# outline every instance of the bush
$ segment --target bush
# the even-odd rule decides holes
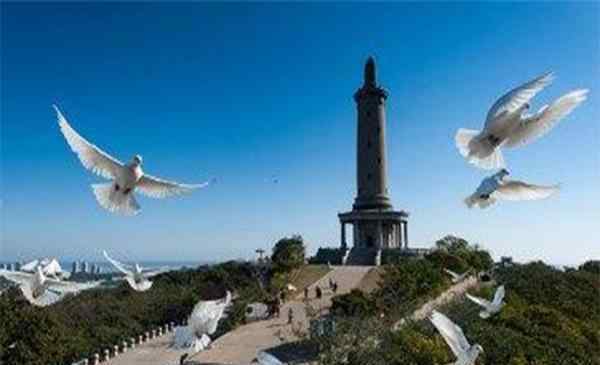
[[[179,322],[188,317],[197,301],[221,298],[227,290],[235,291],[239,297],[234,302],[232,314],[220,324],[217,336],[241,324],[240,308],[250,301],[261,299],[262,292],[253,274],[254,268],[251,264],[230,262],[198,270],[174,271],[156,276],[152,289],[145,292],[135,292],[124,283],[115,288],[88,290],[48,307],[34,307],[27,302],[15,287],[0,297],[0,364],[29,364],[33,365],[64,364],[75,362],[118,343],[169,322]]]
[[[494,263],[489,252],[483,250],[477,245],[470,245],[465,239],[449,235],[437,241],[436,246],[438,250],[461,258],[470,267],[477,271],[485,271],[491,269]]]
[[[280,239],[275,245],[271,259],[273,264],[273,270],[276,272],[289,272],[294,269],[298,268],[304,264],[305,256],[305,247],[302,236],[297,235]]]
[[[356,316],[360,317],[373,315],[377,312],[373,301],[363,291],[354,288],[350,293],[337,296],[332,299],[331,313],[341,316]]]
[[[586,271],[586,272],[598,275],[600,275],[600,260],[590,260],[588,261],[587,261],[583,264],[579,266],[578,270],[582,271]]]

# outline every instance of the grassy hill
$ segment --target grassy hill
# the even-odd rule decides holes
[[[496,269],[493,274],[494,279],[505,286],[507,294],[505,300],[507,304],[499,314],[487,320],[481,319],[478,315],[480,308],[462,298],[439,310],[461,326],[470,343],[480,343],[485,350],[476,363],[480,365],[600,365],[600,273],[584,268],[561,271],[541,262]],[[411,323],[397,331],[391,331],[390,321],[386,321],[377,311],[352,311],[356,315],[337,317],[338,331],[332,338],[320,339],[322,364],[356,364],[373,365],[378,364],[427,365],[446,364],[456,360],[442,338],[428,321]],[[372,295],[359,297],[355,293],[353,301],[347,298],[343,303],[364,307],[377,306],[377,298]],[[487,287],[474,294],[489,298],[493,296],[494,287]],[[380,291],[397,291],[397,287],[381,282]]]

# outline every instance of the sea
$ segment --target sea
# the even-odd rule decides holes
[[[164,268],[170,270],[175,270],[194,269],[202,265],[210,265],[215,262],[201,261],[142,261],[137,262],[142,268],[149,269],[160,269]],[[87,262],[89,269],[87,270],[91,270],[92,266],[99,267],[102,273],[108,273],[117,272],[116,268],[108,262],[104,261],[87,261],[83,260],[73,261],[59,261],[59,264],[64,272],[72,272],[74,262],[79,263],[79,271],[82,271],[82,266],[84,262]],[[17,261],[0,261],[0,267],[3,267],[3,264],[8,265],[17,263]],[[122,262],[125,264],[132,265],[136,264],[133,262]],[[26,263],[29,261],[18,261],[21,265]]]

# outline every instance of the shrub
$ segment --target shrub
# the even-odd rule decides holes
[[[271,259],[273,264],[273,270],[277,272],[289,272],[294,269],[298,268],[304,264],[305,256],[305,247],[302,236],[297,235],[280,239],[275,245]]]

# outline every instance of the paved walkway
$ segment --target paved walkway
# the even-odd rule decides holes
[[[103,365],[145,365],[151,364],[160,365],[174,365],[179,364],[179,359],[186,351],[168,348],[173,341],[174,332],[170,332],[160,337],[157,337],[137,346],[135,349],[131,349],[106,362],[100,363]]]
[[[216,340],[210,350],[199,353],[191,359],[202,364],[236,364],[245,365],[250,364],[259,350],[263,350],[278,346],[284,343],[298,340],[297,332],[306,332],[309,325],[306,314],[306,306],[302,301],[304,293],[299,293],[296,299],[288,302],[281,307],[281,317],[269,320],[256,322],[242,326]],[[338,283],[338,294],[346,293],[358,286],[362,279],[372,267],[358,266],[335,266],[333,270],[309,287],[310,306],[323,313],[327,312],[331,304],[332,293],[329,289],[329,279],[332,279]],[[287,323],[287,315],[290,307],[294,314],[294,330]],[[315,289],[318,284],[323,290],[323,296],[319,301],[315,297]]]
[[[471,276],[458,283],[453,285],[445,291],[435,298],[432,299],[413,312],[409,317],[402,319],[394,324],[393,328],[396,330],[405,324],[407,319],[409,320],[416,321],[422,320],[428,317],[433,311],[441,306],[450,302],[456,298],[456,297],[464,295],[468,290],[479,285],[479,282],[475,276]]]
[[[307,332],[309,323],[306,313],[306,304],[302,302],[304,294],[300,292],[296,298],[284,304],[281,309],[281,317],[263,321],[259,321],[241,326],[215,340],[209,350],[201,352],[189,358],[187,364],[223,364],[246,365],[250,364],[259,350],[269,349],[286,343],[293,342],[299,339],[298,334]],[[362,279],[373,267],[359,266],[334,266],[331,271],[309,287],[309,305],[323,314],[327,312],[331,304],[332,293],[329,289],[329,278],[338,283],[338,294],[343,294],[359,286]],[[179,358],[185,351],[169,349],[169,345],[172,341],[173,332],[158,338],[154,339],[103,364],[112,365],[178,365]],[[323,289],[323,296],[319,301],[315,297],[315,289],[317,285]],[[291,308],[294,314],[294,326],[287,324],[288,312]]]

